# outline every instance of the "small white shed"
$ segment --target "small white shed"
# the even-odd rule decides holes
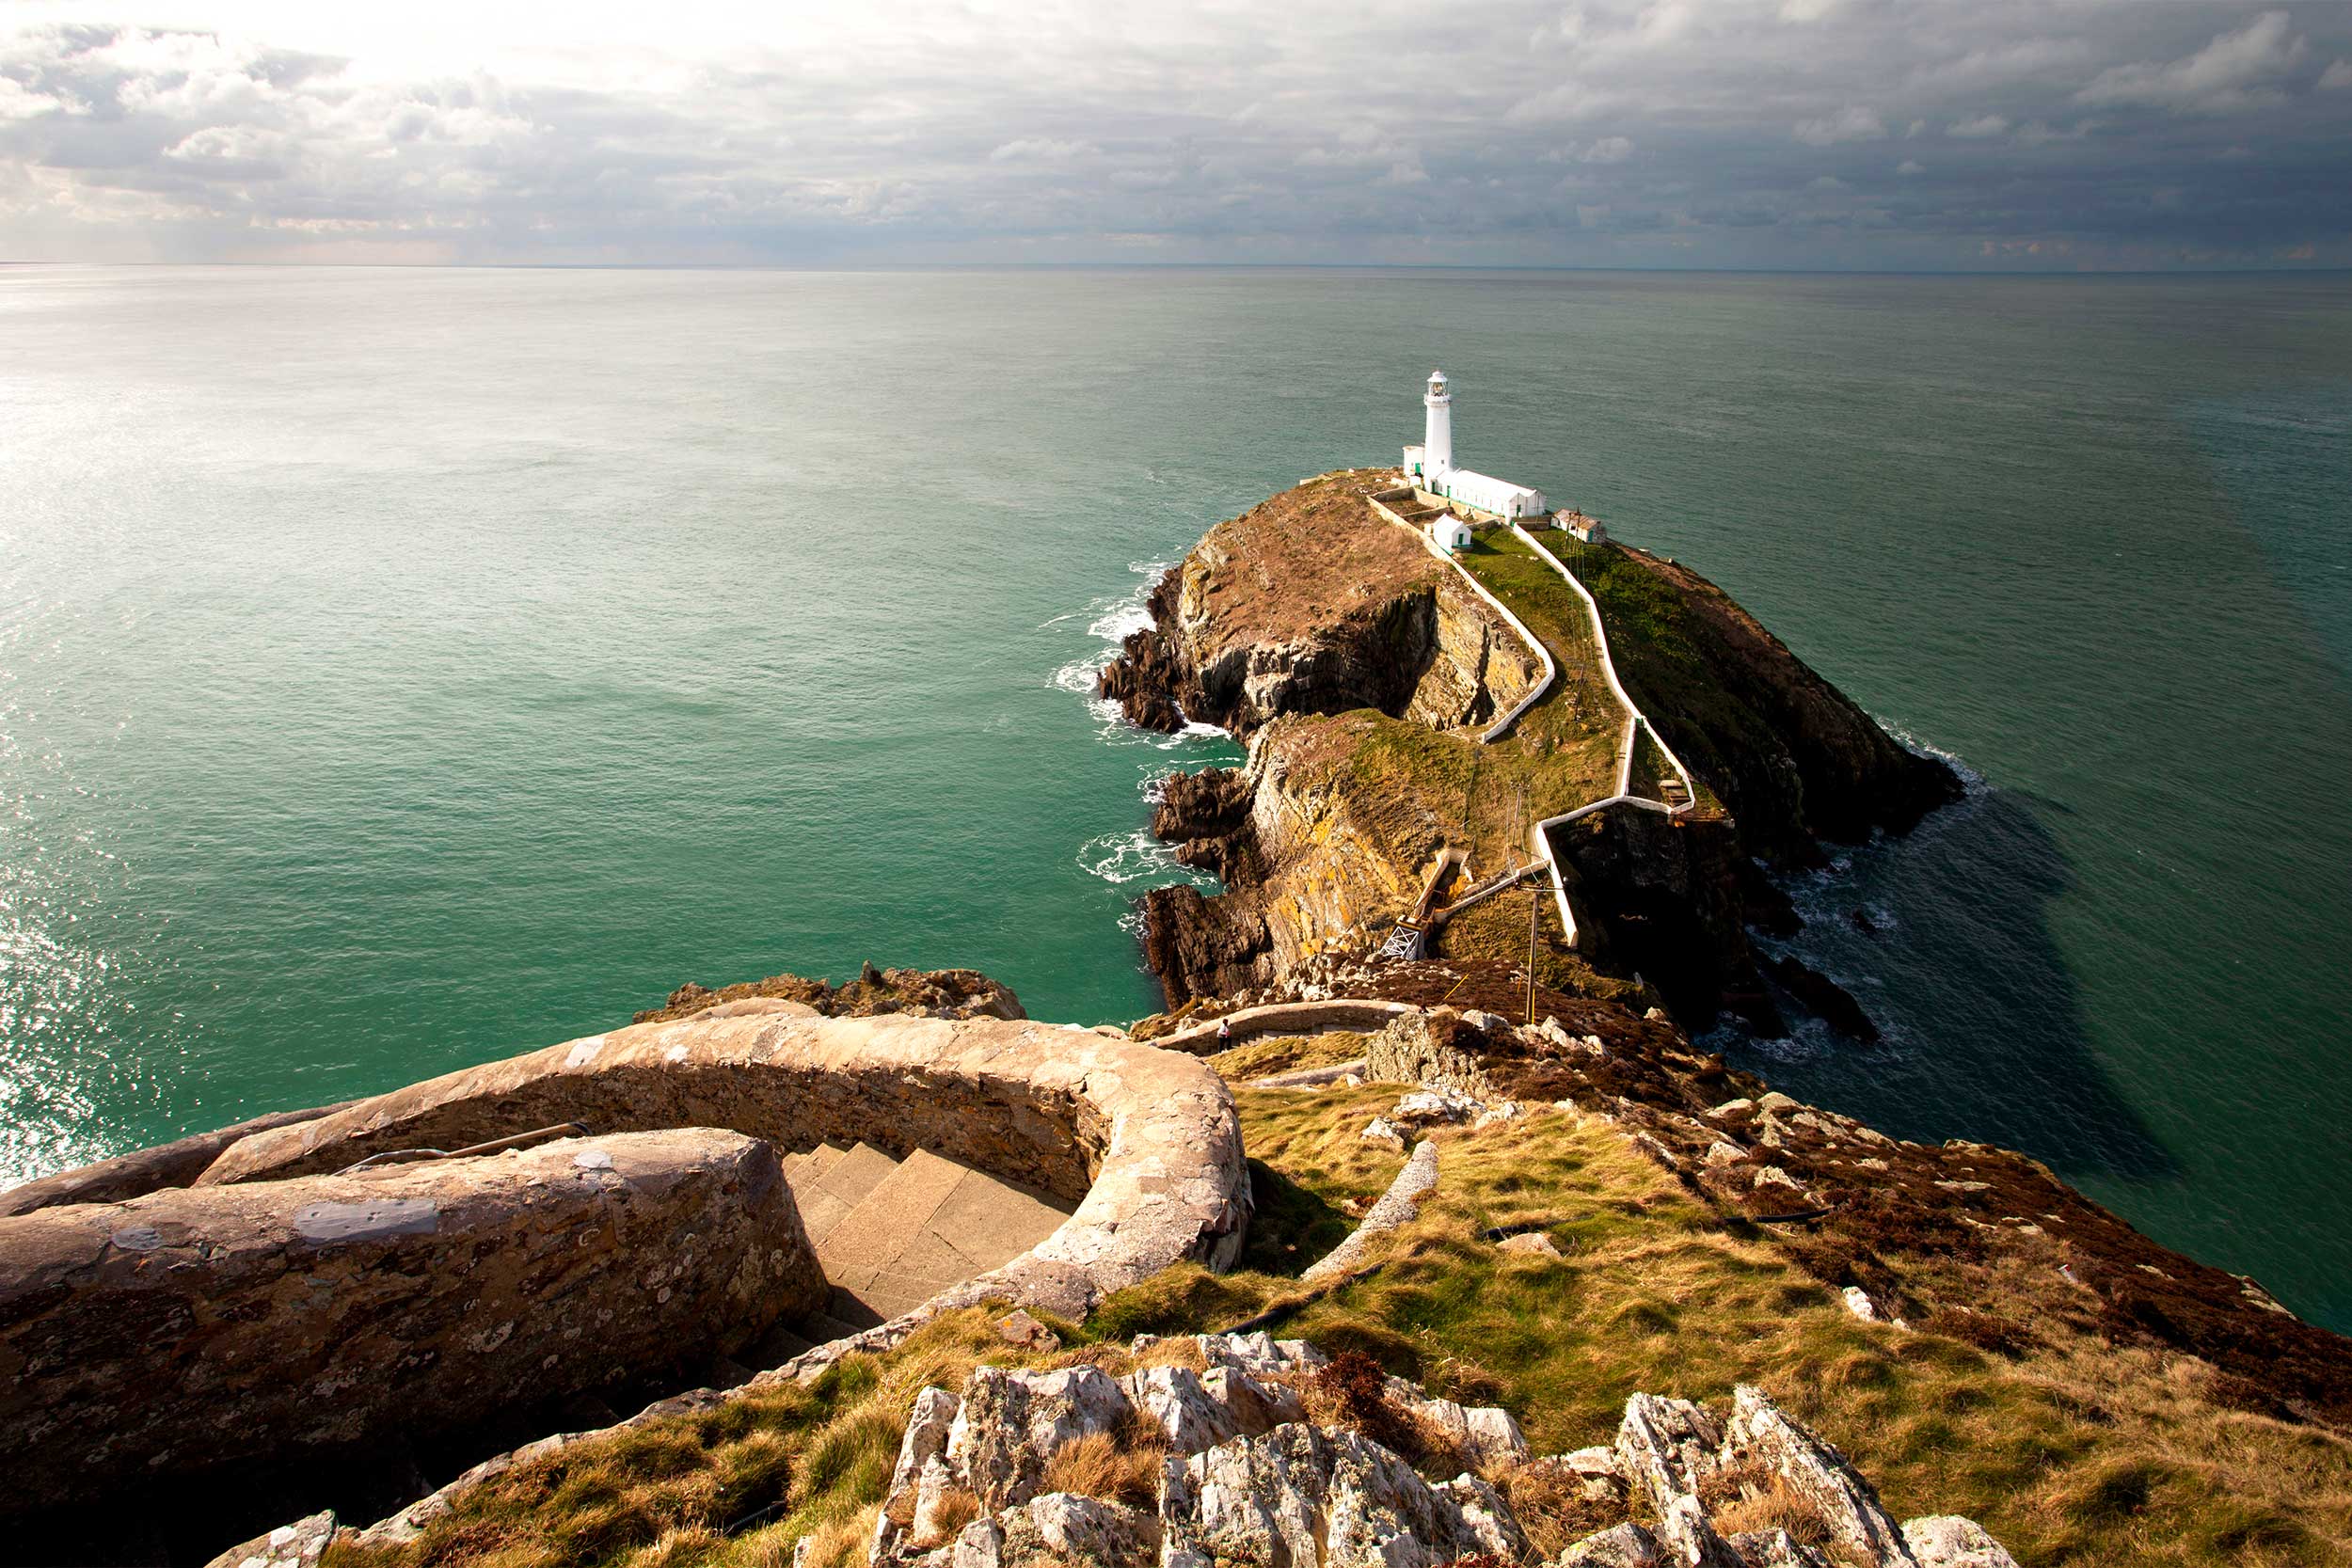
[[[1466,550],[1471,544],[1473,535],[1470,527],[1459,517],[1448,513],[1432,519],[1428,525],[1430,536],[1439,547],[1450,552]]]

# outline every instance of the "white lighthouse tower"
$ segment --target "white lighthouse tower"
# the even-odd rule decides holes
[[[1403,448],[1402,476],[1422,493],[1495,518],[1508,519],[1539,515],[1548,509],[1540,491],[1454,467],[1453,454],[1451,415],[1453,401],[1449,380],[1442,371],[1434,371],[1428,379],[1423,400],[1425,411],[1424,443]]]
[[[1426,412],[1425,434],[1422,458],[1423,476],[1432,481],[1440,479],[1452,470],[1451,417],[1452,400],[1446,376],[1440,369],[1431,373],[1423,401]]]

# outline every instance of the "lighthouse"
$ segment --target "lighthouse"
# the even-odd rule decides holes
[[[1452,400],[1446,376],[1440,369],[1430,373],[1423,401],[1426,413],[1422,462],[1424,475],[1431,480],[1440,479],[1452,469],[1451,414]]]
[[[1403,448],[1402,474],[1419,491],[1469,510],[1503,519],[1535,516],[1547,511],[1546,499],[1538,490],[1454,467],[1453,452],[1451,418],[1453,399],[1449,381],[1442,371],[1433,371],[1427,381],[1423,400],[1425,411],[1424,443]]]

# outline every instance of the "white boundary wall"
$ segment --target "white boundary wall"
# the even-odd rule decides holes
[[[1543,668],[1543,677],[1518,704],[1481,733],[1481,743],[1490,743],[1504,736],[1523,713],[1550,689],[1558,676],[1557,665],[1549,650],[1505,605],[1460,563],[1435,543],[1424,530],[1410,524],[1376,498],[1367,498],[1375,514],[1412,535],[1428,552],[1453,569],[1487,604],[1492,607],[1538,657]]]

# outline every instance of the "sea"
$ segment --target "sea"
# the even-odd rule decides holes
[[[1184,876],[1145,831],[1165,773],[1239,755],[1222,736],[1135,733],[1089,693],[1152,578],[1216,521],[1318,471],[1395,460],[1432,368],[1454,379],[1459,460],[1545,491],[1709,576],[1893,731],[1963,770],[1969,797],[1906,838],[1847,847],[1790,888],[1810,924],[1788,946],[1854,991],[1887,1035],[1866,1049],[1805,1025],[1785,1039],[1708,1039],[1781,1087],[1914,1139],[1979,1139],[2025,1149],[2159,1240],[2260,1281],[2307,1319],[2352,1328],[2352,276],[1966,277],[1137,268],[863,272],[95,267],[0,267],[0,1183],[279,1108],[334,1101],[623,1023],[675,988],[790,972],[847,980],[862,963],[983,969],[1047,1021],[1130,1021],[1158,1005],[1133,930],[1136,895]]]

